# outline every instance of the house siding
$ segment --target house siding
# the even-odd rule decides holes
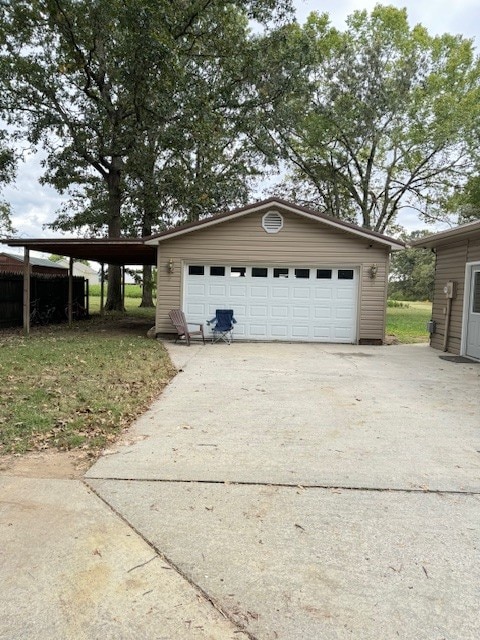
[[[436,248],[436,258],[435,283],[432,310],[432,318],[436,323],[436,331],[431,337],[431,347],[443,350],[445,330],[447,305],[444,288],[448,281],[456,281],[456,295],[452,302],[448,342],[447,349],[450,353],[459,354],[461,345],[463,318],[463,310],[465,290],[465,268],[467,262],[480,262],[480,233],[467,240],[441,245]]]
[[[188,263],[209,264],[227,264],[238,266],[252,264],[259,265],[338,267],[343,266],[360,267],[359,313],[358,340],[383,340],[385,331],[385,297],[388,269],[389,248],[372,239],[356,237],[349,233],[283,210],[278,205],[264,210],[162,241],[158,248],[157,304],[156,329],[157,333],[169,333],[173,330],[167,313],[173,308],[181,308],[183,299],[182,284],[183,265]],[[262,218],[265,212],[273,208],[283,215],[284,227],[278,234],[267,234],[262,227]],[[369,274],[370,267],[374,262],[378,265],[377,277],[372,281]],[[172,259],[175,271],[169,275],[167,265]]]

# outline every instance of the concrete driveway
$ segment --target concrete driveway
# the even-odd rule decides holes
[[[480,365],[446,362],[426,346],[364,347],[304,344],[236,344],[168,348],[181,371],[159,399],[113,451],[108,451],[86,474],[89,486],[118,513],[239,631],[256,640],[404,639],[427,640],[466,640],[480,637],[478,606],[480,576],[478,556],[480,512],[479,489]]]

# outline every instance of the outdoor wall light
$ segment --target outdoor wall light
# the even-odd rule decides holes
[[[167,271],[169,274],[173,274],[174,270],[174,263],[172,258],[170,258],[167,264]]]
[[[378,266],[375,262],[374,264],[372,264],[370,268],[369,273],[371,279],[375,279],[377,275],[378,270]]]

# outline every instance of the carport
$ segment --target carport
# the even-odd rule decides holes
[[[156,248],[145,244],[141,238],[91,239],[8,239],[7,244],[12,247],[23,247],[24,251],[23,321],[23,327],[26,334],[30,333],[30,305],[31,301],[30,282],[31,267],[30,256],[30,250],[61,255],[69,258],[68,318],[69,325],[73,319],[73,265],[74,259],[83,259],[95,261],[100,263],[102,272],[101,283],[101,314],[104,309],[104,270],[105,264],[122,267],[122,300],[124,299],[125,283],[125,266],[130,265],[156,265]]]

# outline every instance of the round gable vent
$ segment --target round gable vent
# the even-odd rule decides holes
[[[264,229],[267,233],[278,233],[282,229],[283,225],[283,218],[281,214],[276,211],[269,211],[263,216],[262,221],[262,225]]]

